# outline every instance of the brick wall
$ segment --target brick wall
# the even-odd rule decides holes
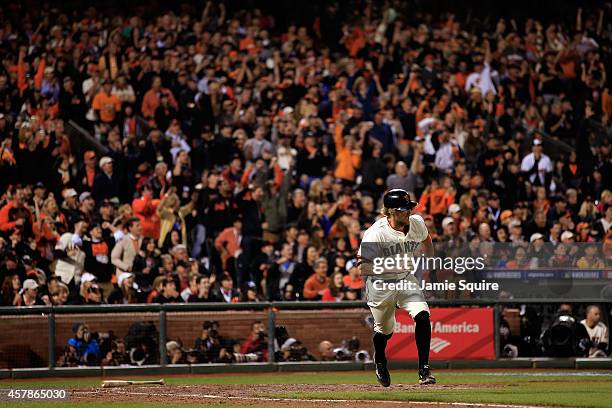
[[[371,349],[371,330],[364,321],[370,314],[365,310],[345,310],[276,311],[276,324],[286,326],[290,336],[297,338],[318,358],[318,343],[323,340],[329,340],[338,345],[344,339],[356,336],[360,339],[362,348]],[[43,316],[0,316],[0,368],[48,366],[48,351],[47,318]],[[249,335],[251,323],[255,320],[260,320],[267,326],[267,313],[262,311],[230,311],[226,312],[177,312],[167,313],[167,339],[180,339],[186,347],[192,347],[196,338],[200,335],[203,321],[216,319],[220,324],[220,334],[225,337],[242,339]],[[153,321],[158,327],[158,313],[114,313],[112,314],[90,314],[56,315],[56,356],[60,353],[67,341],[72,335],[72,326],[74,322],[86,322],[92,331],[107,332],[111,330],[119,337],[126,336],[129,327],[133,322],[141,320]]]
[[[48,357],[48,322],[46,316],[0,316],[0,368],[25,367],[33,367],[46,366]]]

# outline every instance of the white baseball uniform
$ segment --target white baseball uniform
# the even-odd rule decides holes
[[[422,311],[429,312],[429,308],[419,287],[418,281],[411,272],[412,266],[407,270],[387,269],[381,274],[366,277],[366,298],[374,319],[374,331],[387,335],[393,333],[396,321],[395,316],[396,307],[405,309],[413,318]],[[403,257],[405,253],[409,257],[413,256],[415,249],[430,235],[423,219],[420,215],[414,214],[409,217],[410,228],[407,234],[393,229],[390,224],[387,217],[380,218],[369,228],[365,231],[358,254],[367,262],[378,256],[392,257],[398,254]],[[384,282],[399,282],[403,280],[412,282],[416,290],[384,290],[376,289],[374,285],[375,279]],[[381,287],[380,282],[376,286]]]

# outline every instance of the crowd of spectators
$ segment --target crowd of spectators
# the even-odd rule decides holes
[[[173,11],[82,9],[4,6],[0,15],[0,269],[2,305],[203,302],[318,299],[333,301],[360,298],[362,281],[353,259],[363,231],[376,219],[382,193],[389,188],[404,188],[413,195],[435,241],[463,243],[508,242],[519,244],[502,267],[528,267],[522,243],[547,242],[566,250],[560,243],[602,243],[574,256],[572,267],[609,268],[612,212],[610,136],[612,96],[607,80],[611,65],[609,7],[576,10],[570,19],[498,18],[430,12],[405,1],[324,3],[315,17],[299,24],[259,8],[230,10],[222,1],[181,5]]]

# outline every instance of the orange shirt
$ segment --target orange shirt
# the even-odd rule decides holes
[[[431,215],[443,214],[447,212],[448,207],[454,202],[454,194],[448,192],[443,188],[438,188],[434,190],[427,193],[423,193],[419,202],[420,206],[425,206]]]
[[[360,275],[354,279],[352,279],[350,275],[345,275],[343,278],[343,285],[351,289],[361,289],[363,286],[363,279]]]
[[[93,186],[93,182],[96,174],[95,168],[86,167],[85,170],[87,184],[90,188]]]
[[[325,277],[326,278],[322,281],[319,280],[316,274],[312,274],[306,281],[304,286],[303,295],[305,299],[313,300],[317,298],[318,292],[323,291],[328,288],[329,284],[329,278]]]
[[[149,199],[145,197],[133,199],[132,208],[134,215],[140,219],[142,227],[142,236],[152,238],[159,240],[160,228],[160,219],[156,210],[160,201],[159,199]]]
[[[178,105],[172,93],[169,89],[165,88],[161,88],[158,92],[153,89],[151,89],[144,94],[143,100],[141,109],[144,117],[148,119],[154,118],[155,111],[159,105],[160,101],[160,96],[162,93],[168,96],[168,101],[170,105],[176,109]]]
[[[342,133],[343,128],[341,125],[337,125],[335,131],[335,135],[334,137],[336,149],[336,158],[337,162],[334,174],[335,177],[354,182],[356,174],[356,170],[360,167],[361,161],[361,157],[349,149],[344,144]]]
[[[114,95],[108,95],[101,91],[94,98],[92,105],[93,109],[100,111],[100,121],[108,123],[114,121],[117,113],[121,111],[121,102],[118,96]]]
[[[226,247],[228,254],[228,256],[233,257],[240,248],[241,242],[241,234],[233,227],[228,227],[223,230],[217,237],[215,240],[215,246],[218,248]]]
[[[462,72],[458,72],[457,74],[456,72],[455,78],[457,85],[462,89],[466,88],[465,87],[465,83],[467,79],[467,75],[466,74]]]
[[[245,50],[250,54],[257,54],[258,50],[255,42],[252,38],[248,37],[246,37],[241,40],[240,41],[239,46],[240,50]]]
[[[568,60],[568,61],[559,62],[565,79],[572,79],[576,77],[576,62],[572,60]]]

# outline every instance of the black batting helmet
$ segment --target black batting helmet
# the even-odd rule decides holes
[[[411,210],[416,207],[419,203],[412,201],[408,192],[402,189],[393,189],[386,192],[383,198],[383,204],[385,208],[390,209],[396,209],[402,211],[406,211]]]

